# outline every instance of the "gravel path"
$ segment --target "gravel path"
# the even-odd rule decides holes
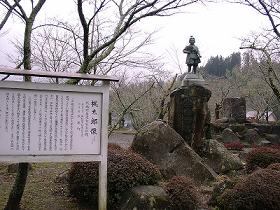
[[[124,148],[129,148],[127,147],[131,146],[134,136],[134,134],[130,134],[116,133],[112,133],[110,137],[109,138],[109,143],[115,143],[119,145]]]

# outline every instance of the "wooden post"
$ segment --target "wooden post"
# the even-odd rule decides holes
[[[108,144],[108,128],[107,130],[108,124],[109,103],[109,90],[110,82],[108,81],[103,81],[103,85],[105,90],[103,94],[103,101],[102,114],[103,112],[102,119],[102,134],[101,151],[102,157],[101,155],[101,160],[99,163],[99,201],[98,205],[99,205],[98,209],[101,210],[106,210],[107,208],[107,164]]]

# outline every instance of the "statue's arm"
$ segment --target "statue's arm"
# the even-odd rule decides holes
[[[183,53],[185,53],[189,54],[191,52],[188,50],[188,46],[187,46],[183,49]]]
[[[197,49],[197,54],[200,58],[201,56],[200,52],[197,46],[196,51]]]

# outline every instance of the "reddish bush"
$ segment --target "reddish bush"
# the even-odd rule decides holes
[[[218,203],[219,198],[225,191],[226,190],[231,189],[236,185],[239,180],[239,177],[237,180],[237,177],[233,178],[233,179],[226,176],[218,176],[217,179],[217,181],[214,185],[211,197],[209,201],[208,200],[208,205],[212,206],[216,206]]]
[[[269,146],[271,148],[280,150],[280,144],[273,144]]]
[[[108,179],[108,209],[119,209],[121,194],[133,187],[139,185],[152,185],[156,183],[162,178],[158,168],[148,161],[139,155],[115,145],[109,145],[108,152],[108,169],[107,173]],[[97,208],[98,198],[98,163],[94,162],[85,162],[83,163],[73,163],[68,175],[68,184],[70,195],[78,200],[79,203],[89,204],[93,207]]]
[[[249,175],[245,179],[240,181],[231,189],[225,191],[219,199],[218,205],[219,209],[224,210],[262,210],[266,209],[273,210],[280,210],[280,171],[276,170],[268,169],[260,169]]]
[[[170,199],[170,209],[175,210],[194,210],[198,208],[199,203],[199,199],[198,192],[191,178],[183,176],[175,176],[165,185],[165,189]]]
[[[280,163],[280,150],[269,147],[257,147],[259,148],[254,148],[252,151],[248,153],[246,159],[247,165],[246,167],[249,172],[254,170],[258,167],[262,168],[266,168],[269,165],[273,163]]]
[[[280,163],[275,163],[270,165],[267,167],[267,169],[280,171]]]
[[[232,141],[234,142],[224,143],[224,145],[225,147],[230,150],[243,150],[244,146],[244,144],[243,144],[239,141]]]

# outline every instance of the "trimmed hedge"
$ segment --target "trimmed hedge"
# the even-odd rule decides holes
[[[140,185],[151,185],[155,184],[161,179],[161,175],[157,167],[139,155],[115,145],[109,144],[108,153],[108,169],[107,173],[108,179],[108,209],[118,209],[120,204],[121,195],[132,187]],[[73,163],[68,175],[68,187],[71,196],[76,198],[79,203],[88,205],[97,210],[98,196],[98,162],[82,162],[80,163]]]
[[[280,165],[275,166],[270,166],[266,169],[261,169],[256,171],[243,180],[239,181],[233,188],[234,189],[226,190],[219,199],[218,205],[219,209],[224,210],[271,210],[280,210],[280,171],[274,169],[279,169]]]
[[[261,168],[265,168],[269,165],[275,163],[280,163],[280,150],[275,148],[267,147],[260,147],[254,149],[250,152],[248,153],[246,158],[247,166],[246,165],[247,171],[249,171],[250,172],[254,170],[259,167]]]
[[[199,204],[199,196],[198,191],[192,179],[188,177],[182,176],[174,176],[165,186],[165,190],[169,196],[170,200],[170,209],[175,210],[194,210],[198,208]]]

